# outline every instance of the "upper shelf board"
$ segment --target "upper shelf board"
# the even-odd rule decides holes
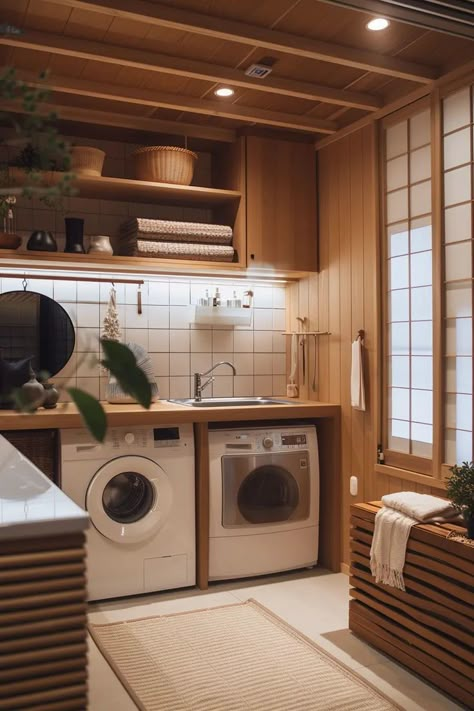
[[[178,204],[182,206],[188,206],[215,207],[238,202],[241,197],[241,193],[237,191],[195,186],[188,186],[111,177],[78,175],[72,184],[78,191],[80,197],[88,198],[120,200],[135,202],[152,203],[161,202],[168,204]],[[49,185],[55,185],[60,179],[63,173],[51,171],[44,174],[45,183]],[[15,179],[17,183],[21,180],[15,171]]]

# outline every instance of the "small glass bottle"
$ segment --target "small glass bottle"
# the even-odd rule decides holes
[[[204,302],[203,302],[205,306],[209,306],[210,305],[210,301],[209,290],[207,289],[206,288],[205,293]]]
[[[221,305],[221,296],[219,291],[219,287],[216,287],[216,290],[214,300],[214,306],[218,307],[219,306]]]

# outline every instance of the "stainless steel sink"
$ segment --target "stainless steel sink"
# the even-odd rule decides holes
[[[197,401],[193,398],[173,399],[168,400],[169,402],[194,407],[231,407],[268,405],[291,404],[284,400],[273,399],[262,397],[242,397],[220,398],[203,398],[199,401]]]

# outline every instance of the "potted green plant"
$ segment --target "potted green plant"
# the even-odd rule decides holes
[[[466,523],[467,535],[468,539],[474,539],[474,463],[465,461],[460,465],[456,465],[450,468],[451,475],[447,481],[446,493],[448,497],[454,506],[462,515]]]

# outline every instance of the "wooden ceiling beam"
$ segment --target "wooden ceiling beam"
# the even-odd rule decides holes
[[[338,127],[335,122],[290,114],[246,107],[234,104],[226,104],[215,101],[189,97],[142,88],[137,88],[109,83],[105,84],[82,79],[51,74],[43,82],[33,72],[18,71],[16,76],[30,85],[46,87],[59,92],[75,94],[101,99],[158,108],[164,108],[193,113],[228,118],[254,124],[259,124],[309,133],[319,133],[330,134],[335,133]]]
[[[365,71],[378,73],[422,83],[431,83],[440,73],[434,68],[367,50],[353,48],[272,29],[251,25],[243,22],[207,15],[146,0],[51,0],[56,3],[151,25],[189,32],[251,46],[321,61],[353,67]]]
[[[199,61],[165,55],[147,51],[55,34],[28,30],[25,34],[0,37],[0,44],[115,65],[141,69],[147,71],[176,75],[213,82],[221,82],[250,90],[339,105],[372,111],[376,110],[382,106],[382,100],[370,94],[320,86],[307,82],[275,77],[270,77],[263,80],[249,78],[241,70]]]
[[[140,132],[182,136],[229,143],[234,142],[237,136],[234,130],[188,123],[170,121],[136,116],[131,114],[118,113],[114,111],[109,112],[52,103],[43,103],[38,109],[42,115],[56,114],[60,120],[119,128],[124,128]],[[2,112],[27,113],[21,102],[13,101],[4,101],[2,105]]]

